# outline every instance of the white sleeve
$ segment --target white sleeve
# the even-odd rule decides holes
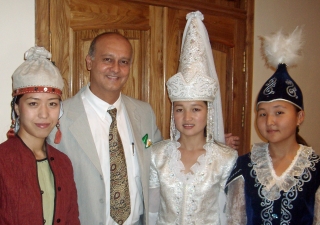
[[[247,223],[245,199],[244,184],[244,180],[241,176],[230,183],[228,184],[227,189],[228,187],[227,198],[226,210],[227,224],[230,225],[234,225],[245,224]]]
[[[149,223],[147,224],[151,225],[155,225],[158,217],[158,213],[160,205],[160,184],[158,176],[158,174],[153,158],[155,157],[151,157],[150,175],[149,184]]]
[[[317,190],[315,197],[314,213],[314,216],[313,225],[320,225],[320,186]]]
[[[155,225],[157,221],[158,217],[158,213],[160,202],[160,188],[149,188],[149,225]]]

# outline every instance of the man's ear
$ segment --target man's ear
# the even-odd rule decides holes
[[[304,120],[305,116],[305,112],[302,110],[298,112],[298,119],[297,124],[298,126],[302,124]]]
[[[87,55],[85,59],[86,61],[86,66],[88,71],[90,71],[92,67],[92,60],[91,56]]]

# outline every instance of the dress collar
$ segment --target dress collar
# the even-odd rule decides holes
[[[280,198],[280,191],[288,192],[293,186],[297,185],[299,181],[298,177],[302,175],[305,169],[311,166],[311,163],[309,159],[310,156],[313,152],[312,148],[307,146],[301,145],[294,159],[290,165],[287,169],[281,176],[277,176],[273,168],[272,160],[270,156],[268,148],[269,144],[267,143],[259,143],[253,145],[251,153],[251,160],[253,164],[253,169],[255,170],[258,181],[264,186],[262,190],[263,195],[270,200],[276,200]]]
[[[174,173],[177,178],[185,184],[189,184],[195,182],[200,182],[203,178],[203,176],[199,176],[199,173],[205,170],[206,165],[212,161],[213,150],[212,143],[207,143],[202,147],[204,148],[206,152],[198,157],[197,162],[189,169],[193,172],[185,173],[182,171],[186,169],[185,168],[184,165],[181,160],[181,152],[177,149],[181,146],[179,142],[175,141],[171,141],[167,146],[166,150],[170,160],[169,162],[169,166]]]

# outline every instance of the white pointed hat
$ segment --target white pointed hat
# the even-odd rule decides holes
[[[187,21],[183,36],[179,67],[178,72],[167,81],[167,88],[169,97],[172,103],[176,101],[206,101],[208,106],[207,127],[207,142],[212,142],[216,140],[220,142],[224,142],[224,131],[219,83],[215,67],[210,43],[207,31],[202,21],[204,18],[202,13],[198,11],[189,13],[186,17]],[[177,140],[181,134],[175,129],[175,127],[173,115],[171,115],[171,129],[170,133],[171,139]]]

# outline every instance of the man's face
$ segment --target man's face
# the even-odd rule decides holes
[[[119,96],[122,88],[126,82],[129,75],[132,58],[132,48],[129,42],[124,38],[115,34],[109,35],[101,36],[96,42],[94,57],[87,56],[86,58],[87,68],[90,72],[90,91],[98,97],[102,99],[107,95]]]

